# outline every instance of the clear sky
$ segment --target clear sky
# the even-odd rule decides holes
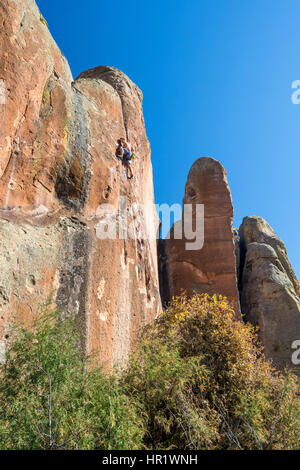
[[[227,172],[235,209],[234,225],[238,227],[245,215],[259,215],[266,219],[285,243],[292,263],[298,276],[300,272],[299,234],[300,230],[299,197],[300,175],[300,105],[292,104],[292,82],[300,78],[300,0],[169,0],[37,0],[38,5],[49,25],[51,33],[69,62],[74,78],[82,71],[98,65],[112,65],[122,70],[142,89],[144,96],[144,111],[147,133],[151,144],[156,203],[181,203],[188,171],[193,162],[201,156],[212,156],[223,164]]]

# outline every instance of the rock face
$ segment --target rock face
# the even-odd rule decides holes
[[[240,228],[241,246],[241,271],[240,284],[242,312],[251,323],[259,326],[259,333],[267,356],[273,359],[274,364],[281,368],[285,366],[292,366],[299,375],[299,366],[295,367],[291,361],[293,351],[291,347],[293,342],[300,339],[300,294],[299,283],[290,263],[284,244],[276,235],[270,226],[264,219],[254,216],[245,217]]]
[[[179,225],[184,229],[184,225],[187,215],[183,215],[183,220],[176,223],[171,231],[170,238],[164,241],[164,246],[160,248],[160,255],[165,258],[160,263],[160,271],[164,271],[164,276],[167,280],[170,297],[177,295],[184,289],[189,295],[194,292],[212,294],[217,293],[225,296],[234,303],[237,318],[240,314],[239,303],[239,296],[237,286],[235,249],[234,242],[234,235],[232,226],[233,212],[232,201],[225,170],[219,162],[211,158],[205,157],[197,160],[191,167],[185,189],[185,195],[183,201],[183,210],[189,203],[193,209],[193,227],[196,228],[196,218],[195,204],[204,204],[204,243],[201,249],[187,249],[186,243],[190,241],[185,235],[182,239],[174,239],[174,232]]]
[[[99,67],[82,73],[74,82],[67,62],[51,37],[46,23],[33,0],[3,0],[0,5],[0,256],[1,269],[0,278],[1,351],[3,351],[10,323],[14,316],[27,322],[48,299],[66,315],[75,312],[81,327],[84,345],[88,352],[97,352],[99,361],[109,369],[113,363],[124,363],[130,349],[136,340],[140,325],[151,320],[160,310],[155,232],[157,223],[154,201],[150,147],[145,131],[142,107],[142,93],[126,75],[111,67]],[[115,157],[116,141],[122,135],[134,145],[137,157],[133,164],[136,179],[129,181],[121,162]],[[126,218],[130,226],[130,236],[123,235]],[[120,236],[114,237],[114,229],[119,233],[121,224],[124,229]]]
[[[84,72],[74,81],[67,62],[52,38],[46,23],[33,0],[2,0],[0,4],[0,322],[0,361],[5,361],[5,345],[9,337],[11,320],[29,321],[46,304],[65,315],[76,314],[84,349],[95,354],[97,361],[109,369],[115,364],[124,364],[143,324],[150,322],[161,310],[158,276],[156,234],[158,223],[154,202],[150,147],[145,130],[142,107],[142,93],[127,76],[112,67],[102,66]],[[236,314],[240,319],[240,309],[237,276],[239,280],[242,311],[250,322],[259,326],[261,338],[268,356],[280,367],[291,364],[292,342],[300,339],[300,291],[298,281],[290,265],[284,245],[265,221],[257,217],[245,217],[238,236],[232,228],[233,208],[225,170],[219,162],[211,158],[201,158],[193,164],[188,177],[183,202],[183,218],[171,229],[171,238],[158,241],[160,286],[164,304],[182,291],[225,295],[234,303]],[[116,141],[122,135],[134,146],[137,157],[132,164],[136,179],[127,181],[125,169],[115,155]],[[185,231],[189,215],[192,221],[191,231],[204,225],[204,244],[197,247]],[[199,218],[195,209],[197,204],[204,206],[204,214]],[[184,236],[176,239],[177,230]]]

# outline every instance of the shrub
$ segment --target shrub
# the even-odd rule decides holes
[[[121,390],[115,377],[106,377],[100,369],[90,369],[88,359],[79,353],[80,343],[75,321],[72,317],[61,321],[57,313],[38,315],[30,328],[16,327],[7,357],[7,361],[0,371],[0,449],[134,449],[140,447],[143,435],[143,422],[138,409]]]
[[[206,368],[200,363],[199,358],[184,358],[180,356],[178,345],[174,342],[177,340],[170,335],[164,337],[147,335],[138,349],[137,353],[131,358],[130,365],[123,377],[123,383],[127,393],[142,404],[147,421],[147,430],[144,441],[146,447],[152,449],[166,449],[186,447],[186,443],[192,441],[192,448],[206,447],[214,438],[215,430],[214,415],[208,415],[209,408],[202,407],[200,414],[194,404],[190,385],[194,382],[197,375],[199,381],[204,379],[206,375]]]
[[[176,298],[159,319],[145,329],[141,340],[126,369],[115,374],[105,375],[101,369],[92,367],[91,360],[81,352],[78,326],[74,318],[60,319],[59,313],[45,313],[38,316],[30,327],[16,326],[8,351],[6,364],[0,367],[0,449],[172,449],[299,449],[300,413],[299,382],[290,372],[278,373],[264,357],[258,344],[254,328],[234,319],[234,310],[224,297],[196,295],[190,299],[184,296]]]
[[[175,298],[165,313],[147,330],[126,374],[128,392],[143,404],[147,417],[148,432],[145,436],[145,444],[151,448],[210,449],[290,449],[299,448],[300,423],[300,400],[297,394],[299,385],[295,376],[288,372],[284,374],[277,372],[264,357],[261,349],[257,344],[257,339],[254,328],[240,321],[236,321],[233,309],[226,299],[220,296],[196,295],[189,300],[185,295]]]

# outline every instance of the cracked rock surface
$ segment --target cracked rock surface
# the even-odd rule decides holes
[[[140,327],[154,318],[161,310],[158,282],[156,240],[148,234],[156,232],[157,216],[153,206],[154,200],[150,147],[145,130],[142,106],[142,93],[125,74],[111,67],[98,67],[83,73],[74,81],[68,64],[52,37],[45,22],[33,0],[3,0],[0,5],[0,73],[2,96],[0,107],[0,320],[1,359],[10,322],[14,316],[28,322],[40,307],[49,301],[65,315],[76,313],[82,334],[82,344],[88,352],[96,352],[96,360],[108,369],[114,364],[125,364],[130,350],[137,340]],[[123,217],[128,216],[132,236],[124,239],[102,238],[103,204],[109,204],[111,216],[108,224],[111,230],[117,225],[114,215],[122,208]],[[115,157],[116,142],[119,137],[126,137],[135,148],[136,159],[133,164],[135,179],[128,182],[123,164]],[[145,213],[140,208],[141,204],[145,206]]]

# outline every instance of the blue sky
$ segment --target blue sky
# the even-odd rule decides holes
[[[144,111],[147,133],[151,144],[156,203],[181,203],[188,171],[193,162],[201,156],[211,156],[221,161],[227,172],[235,209],[234,225],[238,227],[245,215],[259,215],[266,219],[286,244],[291,261],[299,278],[300,270],[299,234],[300,230],[299,205],[300,165],[300,105],[291,104],[292,82],[300,78],[300,2],[296,0],[128,0],[102,1],[98,0],[37,0],[38,6],[49,24],[50,30],[69,63],[74,77],[86,69],[100,65],[112,65],[124,71],[142,89],[144,96]]]

